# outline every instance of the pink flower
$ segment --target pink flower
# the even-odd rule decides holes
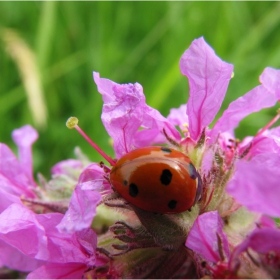
[[[41,202],[53,200],[58,200],[61,198],[69,198],[78,180],[80,173],[87,163],[84,163],[80,160],[71,159],[59,162],[52,169],[52,178],[48,183],[40,174],[40,182],[43,186],[40,189],[33,177],[32,153],[31,149],[32,145],[38,138],[38,134],[36,130],[29,125],[27,125],[13,131],[12,136],[15,143],[17,144],[19,152],[19,158],[18,160],[9,147],[2,143],[0,143],[0,190],[1,196],[0,213],[13,203],[21,203],[21,199],[30,201],[39,202],[36,200],[41,199]],[[70,189],[67,197],[67,189]],[[62,192],[64,197],[60,197]],[[55,199],[51,197],[55,195]]]
[[[180,61],[181,72],[188,77],[190,88],[190,96],[186,106],[184,105],[177,109],[173,109],[166,119],[155,110],[145,104],[142,87],[138,84],[119,85],[106,79],[100,78],[98,73],[94,73],[94,79],[100,92],[103,96],[104,104],[102,116],[102,120],[108,132],[114,141],[114,146],[117,158],[134,149],[156,143],[169,143],[170,138],[179,144],[186,152],[195,164],[198,169],[203,180],[204,190],[203,198],[198,204],[197,221],[192,217],[179,222],[179,226],[190,226],[195,222],[189,234],[186,245],[198,256],[200,255],[211,263],[225,263],[220,254],[217,241],[224,248],[224,258],[228,259],[230,255],[229,249],[242,239],[235,231],[227,233],[230,240],[237,239],[231,245],[222,229],[223,225],[221,218],[217,218],[218,213],[229,222],[243,210],[242,204],[252,211],[270,215],[279,216],[276,191],[278,187],[279,177],[277,170],[278,166],[279,146],[278,130],[270,130],[269,126],[261,131],[254,137],[249,137],[238,144],[234,138],[234,130],[242,119],[252,113],[268,107],[274,106],[279,98],[280,90],[280,71],[270,68],[266,68],[260,77],[261,85],[256,87],[243,96],[232,102],[219,120],[214,125],[212,130],[208,128],[221,106],[230,80],[233,74],[233,66],[221,60],[205,42],[202,37],[192,42],[190,47],[183,55]],[[245,215],[249,221],[250,226],[242,231],[249,233],[261,217],[249,212]],[[136,213],[147,231],[151,233],[155,224],[147,222],[144,213]],[[175,125],[180,127],[185,137],[181,138],[175,129]],[[152,234],[156,244],[160,243],[156,231]],[[197,232],[198,222],[203,229],[199,236]],[[212,215],[216,217],[216,227],[213,227]],[[222,275],[221,265],[215,274]],[[269,196],[264,203],[263,199],[264,193]],[[166,237],[166,243],[174,239]],[[200,240],[191,242],[194,237]],[[164,220],[162,217],[156,220]],[[188,230],[184,233],[188,235]]]
[[[0,236],[1,242],[6,242],[10,247],[6,246],[2,247],[1,253],[5,264],[14,269],[23,270],[35,270],[29,274],[28,278],[62,278],[60,277],[70,278],[74,277],[81,278],[84,272],[90,268],[94,267],[96,260],[95,254],[97,238],[93,230],[88,229],[71,234],[58,232],[57,226],[63,216],[61,213],[36,214],[22,205],[18,204],[13,204],[0,214],[1,225],[0,226]],[[20,256],[15,263],[10,254],[11,249],[14,250],[13,255]]]
[[[249,161],[238,161],[235,166],[235,171],[233,177],[228,184],[227,191],[233,196],[242,204],[252,211],[257,212],[275,217],[279,217],[280,213],[280,207],[278,198],[278,194],[280,190],[278,186],[279,182],[280,154],[278,153],[267,152],[267,153],[258,154]]]
[[[33,178],[31,147],[33,143],[38,137],[37,132],[31,126],[27,125],[19,129],[13,131],[13,139],[17,145],[19,149],[19,160],[15,157],[12,151],[4,144],[0,143],[0,186],[1,184],[0,193],[1,193],[0,197],[1,201],[0,206],[0,213],[4,210],[11,204],[15,202],[20,204],[20,195],[29,198],[35,198],[36,196],[35,192],[36,184]]]
[[[154,143],[165,142],[166,140],[162,134],[162,130],[165,129],[168,135],[176,139],[180,139],[180,135],[173,125],[156,110],[148,106],[145,102],[145,97],[143,93],[143,89],[141,85],[137,83],[120,85],[104,78],[100,78],[98,73],[94,73],[94,80],[97,85],[99,91],[103,97],[104,104],[101,118],[106,129],[114,141],[114,149],[118,158],[119,158],[126,153],[136,148],[146,146]],[[143,131],[137,131],[140,127],[146,128]]]
[[[105,181],[104,176],[104,172],[102,168],[96,164],[92,164],[86,168],[79,178],[79,182],[76,187],[71,198],[69,208],[58,227],[61,231],[72,232],[79,231],[90,227],[93,219],[96,214],[96,208],[98,204],[101,200],[101,194],[98,192],[101,192],[104,185],[108,187],[109,183]]]
[[[223,230],[223,222],[218,212],[216,211],[210,211],[199,216],[196,220],[187,238],[185,245],[189,248],[194,251],[194,256],[197,260],[198,267],[202,270],[208,271],[211,276],[216,279],[221,278],[237,278],[236,270],[231,270],[228,263],[230,258],[230,250],[228,241],[227,236]],[[202,261],[204,260],[208,262]]]
[[[233,72],[233,65],[224,62],[215,55],[213,49],[205,43],[204,39],[201,38],[193,41],[189,49],[185,51],[180,60],[180,67],[182,74],[188,77],[190,89],[190,96],[187,104],[187,108],[189,120],[189,128],[190,136],[193,140],[197,141],[201,134],[204,128],[210,124],[219,110],[227,90],[228,84]]]
[[[18,186],[11,183],[14,176],[9,170],[1,177],[5,192],[11,194],[0,216],[0,244],[3,252],[0,259],[3,264],[19,270],[30,260],[27,271],[33,270],[28,277],[33,278],[85,277],[102,278],[177,278],[208,277],[219,278],[263,276],[274,277],[279,275],[279,246],[270,240],[279,240],[279,230],[269,216],[280,217],[278,198],[280,175],[279,171],[280,127],[270,129],[271,125],[277,121],[279,114],[266,126],[258,131],[255,136],[248,136],[240,142],[234,137],[234,130],[242,119],[254,112],[275,105],[280,96],[280,70],[266,68],[260,76],[261,84],[231,103],[211,129],[209,127],[221,107],[229,82],[233,75],[233,66],[221,60],[202,37],[193,41],[180,60],[181,73],[189,79],[190,95],[188,102],[171,111],[167,118],[146,104],[142,86],[138,83],[121,85],[104,78],[94,71],[94,80],[103,98],[102,122],[113,140],[117,160],[132,150],[154,144],[163,144],[174,147],[187,154],[200,174],[202,186],[202,198],[188,211],[177,214],[157,214],[142,210],[124,200],[109,183],[108,174],[111,169],[103,164],[92,163],[82,170],[84,166],[75,161],[62,162],[53,168],[54,179],[47,186],[68,186],[70,181],[56,180],[63,175],[77,181],[66,213],[36,214],[18,202],[18,195],[22,189],[33,194],[34,183],[31,172],[17,166],[26,182]],[[107,232],[100,230],[98,246],[92,223],[101,202],[121,213],[123,218],[111,226]],[[14,253],[19,260],[18,265],[4,257]],[[4,145],[4,160],[9,162],[10,153]],[[105,155],[105,159],[113,166],[115,161]],[[14,158],[10,167],[16,166]],[[32,247],[28,240],[34,240]],[[25,160],[30,163],[27,155]]]
[[[229,247],[227,237],[223,230],[223,222],[217,211],[210,211],[199,216],[196,220],[187,238],[185,245],[189,248],[203,256],[206,259],[212,262],[220,262],[218,261],[229,259]]]
[[[57,228],[63,217],[62,213],[35,214],[42,212],[65,212],[65,199],[69,198],[76,184],[81,171],[85,165],[82,161],[70,159],[57,163],[52,169],[52,179],[48,182],[41,176],[40,181],[43,185],[40,189],[33,178],[31,146],[38,136],[37,131],[28,125],[13,131],[12,136],[19,149],[19,161],[5,144],[0,143],[0,201],[0,208],[1,212],[0,217],[0,266],[6,266],[12,269],[26,272],[33,271],[28,277],[58,278],[67,276],[71,278],[75,276],[82,277],[83,273],[96,265],[96,234],[89,228],[72,234],[60,233]],[[67,198],[67,188],[72,190]],[[96,192],[97,198],[101,195]],[[24,202],[28,207],[24,206]]]
[[[229,266],[232,271],[236,271],[240,268],[242,259],[241,253],[245,252],[252,258],[253,258],[258,267],[262,268],[262,274],[260,271],[258,276],[261,278],[271,278],[269,277],[277,278],[279,277],[280,269],[279,270],[280,260],[280,230],[275,228],[263,228],[254,230],[240,245],[235,248],[231,256]]]

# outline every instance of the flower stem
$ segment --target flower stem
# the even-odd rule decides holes
[[[262,134],[263,133],[273,125],[280,117],[280,109],[277,110],[277,115],[264,127],[257,133],[255,137],[256,137]]]

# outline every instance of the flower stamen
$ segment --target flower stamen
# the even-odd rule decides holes
[[[75,128],[85,139],[105,160],[112,166],[116,165],[115,164],[115,161],[109,156],[104,152],[101,149],[97,144],[92,141],[89,137],[78,125],[78,118],[74,117],[69,117],[66,123],[66,126],[70,129],[71,129]]]
[[[280,109],[277,110],[277,115],[264,127],[257,133],[255,137],[256,137],[262,134],[263,133],[273,125],[280,117]]]

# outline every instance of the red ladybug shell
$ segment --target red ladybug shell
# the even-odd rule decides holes
[[[132,204],[144,210],[159,213],[179,213],[190,209],[197,201],[200,198],[202,189],[201,184],[201,180],[199,175],[191,161],[185,154],[176,150],[165,147],[147,147],[137,149],[128,153],[118,160],[110,173],[110,181],[112,185],[122,197]]]

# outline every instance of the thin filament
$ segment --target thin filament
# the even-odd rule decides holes
[[[75,125],[75,129],[82,135],[93,148],[106,160],[107,160],[108,164],[109,162],[111,166],[113,166],[115,165],[115,161],[109,156],[104,152],[101,149],[97,144],[93,142],[81,128],[77,125]]]

